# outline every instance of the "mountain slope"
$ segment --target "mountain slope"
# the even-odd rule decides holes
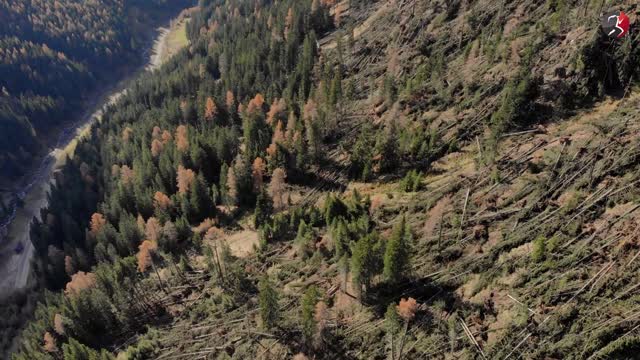
[[[545,358],[633,358],[637,346],[637,266],[638,155],[637,28],[623,40],[608,39],[599,31],[599,16],[610,4],[574,1],[440,1],[291,1],[204,1],[188,27],[192,45],[158,73],[142,78],[135,90],[112,108],[61,174],[49,208],[33,230],[41,278],[52,289],[66,292],[48,295],[25,334],[16,359],[45,358],[82,351],[106,358],[166,358],[195,357],[226,359]],[[636,3],[617,4],[635,19]]]
[[[121,1],[106,0],[87,2],[67,0],[58,2],[42,1],[0,1],[0,90],[0,161],[1,183],[14,181],[27,171],[34,158],[42,154],[52,139],[50,133],[69,120],[83,102],[90,101],[85,95],[93,90],[98,82],[106,81],[129,66],[140,61],[136,51],[150,39],[150,35],[142,25],[154,21],[185,3],[164,1],[143,2],[135,0]]]

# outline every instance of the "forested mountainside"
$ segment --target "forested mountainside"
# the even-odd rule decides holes
[[[48,287],[13,359],[174,359],[189,357],[224,359],[262,359],[633,358],[638,350],[638,197],[638,37],[636,25],[624,39],[610,39],[600,30],[599,15],[613,8],[624,9],[635,23],[639,6],[631,1],[454,1],[202,0],[189,26],[190,46],[159,71],[141,78],[133,90],[109,110],[58,175],[49,208],[32,229],[40,281]]]
[[[80,105],[91,101],[89,96],[99,82],[106,83],[112,82],[125,68],[130,70],[140,62],[140,50],[151,38],[148,28],[142,25],[158,21],[190,3],[182,0],[105,0],[93,1],[71,0],[1,0],[0,8],[0,182],[15,179],[23,174],[33,162],[34,157],[42,154],[45,145],[51,142],[51,132],[59,131],[60,124],[68,123],[74,113],[78,115]]]

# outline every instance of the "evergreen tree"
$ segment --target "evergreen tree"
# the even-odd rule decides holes
[[[302,332],[307,342],[310,343],[314,337],[316,330],[317,326],[315,318],[315,307],[319,300],[320,295],[318,289],[314,286],[310,286],[306,291],[303,297],[301,302],[302,324]]]
[[[410,267],[409,262],[411,235],[406,222],[405,216],[403,215],[400,222],[394,227],[391,237],[387,243],[384,256],[384,265],[383,274],[386,280],[393,283],[403,278],[407,273]]]
[[[376,147],[376,153],[380,155],[380,172],[388,172],[394,169],[398,166],[400,158],[399,157],[399,145],[396,127],[393,119],[384,132],[379,135]]]
[[[267,223],[269,217],[273,210],[273,206],[271,200],[266,192],[267,191],[262,190],[257,198],[256,206],[254,212],[254,225],[256,229],[260,228],[263,224]]]
[[[191,213],[187,215],[192,222],[199,222],[212,215],[213,211],[213,207],[209,196],[208,185],[201,173],[195,180],[190,188],[188,202],[190,206]]]
[[[69,359],[78,360],[111,360],[115,358],[105,350],[98,352],[84,345],[73,338],[69,338],[69,342],[62,345],[63,353],[63,357],[65,360]]]
[[[265,328],[270,329],[274,328],[277,324],[280,318],[278,300],[278,294],[274,288],[273,285],[267,276],[264,276],[259,283],[259,293],[258,298],[262,323]]]
[[[382,245],[378,237],[377,233],[371,233],[359,239],[355,244],[352,250],[351,269],[354,283],[357,284],[359,290],[363,290],[365,294],[369,288],[373,277],[379,274],[382,269]]]

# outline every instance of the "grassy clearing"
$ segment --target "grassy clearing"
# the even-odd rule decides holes
[[[181,20],[176,24],[172,27],[166,39],[166,47],[163,56],[163,62],[170,58],[183,48],[187,46],[189,43],[186,30],[188,24],[190,20],[189,17]]]

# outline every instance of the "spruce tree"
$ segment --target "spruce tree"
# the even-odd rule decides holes
[[[394,227],[391,237],[387,243],[384,256],[384,265],[383,274],[386,280],[392,283],[394,283],[402,279],[407,273],[409,269],[409,259],[411,235],[406,223],[405,215],[403,215],[400,222]]]
[[[315,286],[312,286],[307,289],[302,299],[301,305],[302,319],[302,332],[305,338],[308,343],[312,340],[315,334],[317,326],[316,321],[314,317],[315,311],[315,307],[319,300],[319,292]]]
[[[254,212],[254,225],[256,229],[260,228],[263,224],[267,223],[269,217],[273,210],[273,208],[271,200],[266,192],[267,191],[262,190],[257,198],[256,206]]]
[[[375,275],[379,274],[382,266],[382,262],[381,245],[379,241],[377,233],[372,233],[363,237],[357,241],[352,251],[351,268],[353,280],[358,286],[358,289],[366,293],[370,286],[372,280]]]
[[[280,318],[278,302],[278,294],[274,288],[273,285],[267,276],[264,276],[259,283],[259,293],[258,297],[261,317],[263,326],[268,329],[274,328],[277,324]]]

